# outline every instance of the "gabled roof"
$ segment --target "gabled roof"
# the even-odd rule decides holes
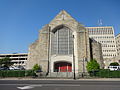
[[[68,13],[64,10],[63,10],[59,12],[55,17],[49,24],[51,27],[55,27],[55,26],[64,24],[72,26],[77,26],[77,25],[81,26],[85,26],[81,24],[77,21]]]

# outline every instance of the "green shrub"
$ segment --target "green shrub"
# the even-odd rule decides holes
[[[96,76],[100,77],[105,78],[109,77],[110,70],[108,69],[100,69],[102,70],[98,70],[100,71],[96,73]]]
[[[35,75],[33,71],[34,70],[1,70],[0,73],[0,77],[21,77],[30,76],[34,76]]]
[[[33,70],[26,70],[25,72],[25,76],[34,76],[35,74]]]
[[[33,67],[33,71],[36,71],[41,70],[40,66],[37,64],[36,63]]]
[[[112,63],[111,62],[109,66],[119,66],[119,63],[115,62]]]
[[[98,71],[96,73],[95,71],[93,75],[93,72],[91,76],[94,76],[104,78],[120,78],[120,71],[111,71],[108,69],[102,69]]]
[[[98,64],[97,61],[94,59],[92,60],[91,60],[88,62],[86,67],[88,72],[91,72],[98,71],[100,68],[99,62]]]

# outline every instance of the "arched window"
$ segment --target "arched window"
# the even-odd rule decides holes
[[[62,27],[57,28],[53,33],[51,36],[51,42],[52,40],[51,47],[52,54],[58,54],[63,55],[72,54],[73,52],[73,38],[72,31],[68,28],[64,26],[60,26]]]

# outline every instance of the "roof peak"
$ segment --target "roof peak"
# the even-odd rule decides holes
[[[67,11],[63,9],[64,10],[59,11],[61,12],[59,13],[66,14],[70,15]]]
[[[63,9],[64,10],[59,11],[62,12],[66,12],[67,14],[67,11]]]
[[[54,23],[64,24],[68,22],[70,23],[70,22],[74,23],[72,22],[76,23],[77,26],[78,24],[82,26],[84,26],[77,21],[68,13],[67,12],[66,10],[61,10],[54,18],[49,24],[56,24]]]

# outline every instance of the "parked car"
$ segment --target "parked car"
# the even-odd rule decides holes
[[[25,70],[25,68],[24,67],[20,65],[20,66],[17,67],[21,70]]]
[[[109,66],[108,69],[112,70],[110,71],[115,71],[120,70],[120,66]]]
[[[12,70],[24,70],[26,69],[22,66],[10,66],[9,69]]]
[[[20,69],[14,66],[10,66],[9,69],[12,70],[18,70]]]
[[[10,70],[8,69],[10,68],[6,67],[1,66],[0,69],[1,70]]]

